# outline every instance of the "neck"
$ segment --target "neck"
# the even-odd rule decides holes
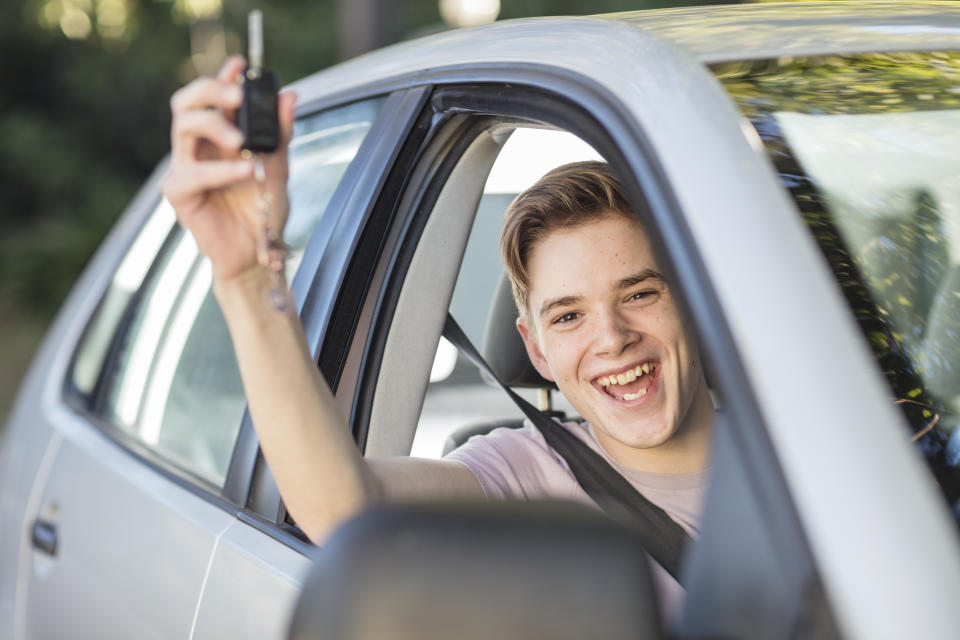
[[[709,466],[710,446],[715,410],[705,382],[701,379],[698,391],[682,423],[674,434],[665,442],[655,447],[642,449],[629,446],[615,440],[601,429],[594,429],[598,441],[614,460],[632,469],[644,472],[670,474],[694,473],[705,470]]]

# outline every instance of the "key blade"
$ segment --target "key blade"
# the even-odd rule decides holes
[[[248,16],[248,58],[249,68],[253,71],[257,73],[262,69],[263,63],[263,17],[262,10],[251,10]]]

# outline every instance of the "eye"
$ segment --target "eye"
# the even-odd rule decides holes
[[[566,324],[572,322],[578,318],[579,318],[579,314],[575,312],[571,312],[560,315],[552,321],[552,324]]]
[[[627,300],[628,302],[641,301],[648,301],[659,292],[655,290],[643,290],[633,293]]]

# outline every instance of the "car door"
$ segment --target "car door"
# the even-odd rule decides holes
[[[778,357],[801,357],[800,352],[771,352],[761,367],[741,327],[745,323],[780,327],[795,302],[765,273],[757,272],[750,253],[730,253],[736,244],[722,221],[768,216],[770,225],[748,241],[752,251],[777,252],[802,273],[818,273],[818,256],[783,228],[793,229],[795,214],[744,134],[725,97],[705,74],[679,57],[658,60],[684,80],[683,89],[655,82],[668,71],[636,72],[633,85],[608,76],[600,89],[596,66],[586,82],[579,60],[567,60],[568,69],[543,71],[470,68],[475,84],[443,83],[443,70],[434,70],[435,87],[421,120],[431,131],[419,141],[400,193],[381,203],[380,219],[391,222],[362,238],[382,248],[365,268],[370,289],[365,298],[337,308],[333,318],[348,318],[352,341],[341,370],[356,374],[339,379],[339,394],[352,394],[351,423],[367,455],[402,455],[409,451],[445,316],[486,175],[511,131],[519,127],[565,129],[587,142],[615,168],[658,248],[660,261],[675,283],[701,341],[718,409],[711,489],[704,512],[702,535],[689,557],[689,600],[676,625],[695,637],[832,637],[863,622],[870,601],[857,598],[852,578],[843,584],[834,580],[846,567],[855,572],[859,556],[836,553],[859,522],[834,520],[833,531],[819,530],[827,504],[800,499],[818,485],[816,472],[798,465],[798,452],[781,441],[790,421],[785,404],[770,413],[769,375],[782,372]],[[852,378],[864,363],[858,338],[826,323],[817,330],[831,339],[804,345],[804,354],[829,344],[834,353],[845,353]],[[816,304],[840,313],[832,283],[826,279],[804,285]],[[857,391],[866,411],[883,398],[879,388],[866,384]],[[730,281],[754,281],[760,290],[732,295]],[[839,433],[844,425],[828,413],[821,418]],[[806,534],[812,526],[820,531],[815,548]],[[851,501],[858,500],[852,487],[843,487]],[[895,519],[895,510],[871,516]],[[830,584],[824,584],[823,566],[829,567]],[[892,618],[889,623],[903,625],[910,622]],[[451,79],[466,73],[453,68]],[[865,465],[860,472],[877,475]],[[907,457],[906,450],[888,454]]]
[[[276,562],[276,540],[237,536],[232,528],[243,505],[232,501],[238,484],[234,451],[246,411],[242,387],[226,327],[212,294],[210,263],[199,254],[191,237],[175,224],[173,210],[162,200],[134,237],[87,326],[66,371],[65,402],[55,403],[45,416],[54,429],[28,511],[16,606],[17,638],[140,638],[192,637],[202,628],[206,637],[223,637],[222,631],[198,616],[202,593],[226,598],[220,617],[235,617],[238,611],[256,612],[260,627],[229,634],[233,637],[276,637],[285,626],[287,601],[296,594],[300,570],[306,561],[298,548]],[[307,246],[318,224],[335,225],[342,208],[329,204],[381,112],[384,100],[375,97],[321,110],[308,104],[301,109],[291,147],[291,215],[284,239],[291,246],[290,274],[298,273],[300,261],[313,259]],[[228,591],[221,591],[214,554],[216,548],[236,550],[255,567],[267,569],[238,582],[235,573],[228,576]],[[260,596],[273,592],[272,608]],[[273,588],[279,581],[287,590]]]
[[[683,218],[659,172],[658,156],[636,139],[645,140],[636,125],[618,118],[591,84],[569,77],[558,87],[555,69],[542,75],[499,68],[481,71],[471,70],[484,81],[473,84],[439,79],[422,89],[428,96],[363,225],[338,298],[331,297],[322,349],[317,352],[319,366],[334,388],[361,448],[370,456],[407,455],[415,438],[438,342],[476,216],[490,169],[514,130],[547,128],[568,131],[608,160],[623,178],[635,206],[663,250],[662,261],[671,274],[682,273],[683,296],[693,310],[711,319],[696,326],[716,341],[710,352],[712,360],[731,343],[719,328],[720,307],[702,308],[702,301],[715,299],[710,284],[697,270],[697,254],[677,229]],[[722,512],[742,515],[740,528],[754,553],[737,568],[740,589],[725,607],[707,611],[699,601],[714,591],[712,580],[722,574],[712,562],[743,547],[722,535],[725,526],[710,523],[707,541],[718,546],[694,565],[703,586],[690,595],[697,633],[720,633],[754,627],[751,637],[784,637],[811,619],[808,592],[814,600],[823,593],[810,552],[773,458],[765,448],[744,449],[725,445],[718,447],[717,464],[725,471],[712,500]],[[282,531],[283,507],[267,469],[260,460],[254,464],[249,504],[253,511]],[[733,403],[720,413],[718,428],[733,439],[740,429],[763,433],[765,428],[745,403]],[[759,584],[767,590],[761,613],[747,620],[738,608]],[[829,615],[810,623],[825,634],[833,630]],[[237,562],[237,552],[223,549],[224,564]],[[250,534],[240,521],[233,526],[242,538]],[[256,526],[257,518],[248,512],[241,517]],[[222,582],[233,572],[224,568]],[[731,381],[715,382],[720,390]],[[736,474],[746,467],[752,475]]]

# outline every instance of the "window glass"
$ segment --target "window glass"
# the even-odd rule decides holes
[[[780,176],[828,261],[890,388],[891,398],[902,410],[912,431],[908,437],[920,447],[949,504],[960,519],[960,334],[960,53],[898,53],[844,57],[786,59],[717,66],[713,71],[757,130]]]
[[[88,328],[87,333],[78,351],[72,373],[72,381],[75,389],[86,397],[92,393],[109,348],[111,340],[132,298],[141,285],[164,240],[168,235],[175,221],[175,215],[168,202],[163,201],[150,217],[119,266],[115,275]]]
[[[451,301],[450,312],[476,347],[481,350],[488,315],[496,289],[505,272],[497,250],[505,211],[516,196],[553,168],[571,162],[601,158],[590,146],[569,132],[543,129],[519,128],[511,134],[491,169],[478,206]],[[502,390],[484,381],[479,371],[467,358],[458,356],[456,349],[441,338],[411,452],[412,456],[441,458],[452,434],[477,425],[489,425],[498,420],[517,417],[520,412]],[[553,393],[553,400],[558,409],[573,412],[560,393]],[[537,405],[537,390],[517,389],[530,401]]]
[[[145,283],[144,278],[166,234],[144,231],[134,245],[118,273],[80,349],[73,377],[79,391],[91,394],[111,343],[117,340],[114,360],[108,366],[104,418],[167,460],[214,485],[222,486],[245,406],[241,380],[225,323],[211,291],[212,274],[209,261],[199,254],[192,237],[178,229],[164,247]],[[292,281],[309,239],[344,174],[379,111],[382,101],[376,98],[297,121],[290,149],[290,191],[291,211],[284,239],[291,249],[286,276]],[[117,337],[118,319],[135,299],[125,334]],[[171,223],[173,217],[168,204],[162,204],[155,218]],[[153,219],[147,226],[160,227]]]

